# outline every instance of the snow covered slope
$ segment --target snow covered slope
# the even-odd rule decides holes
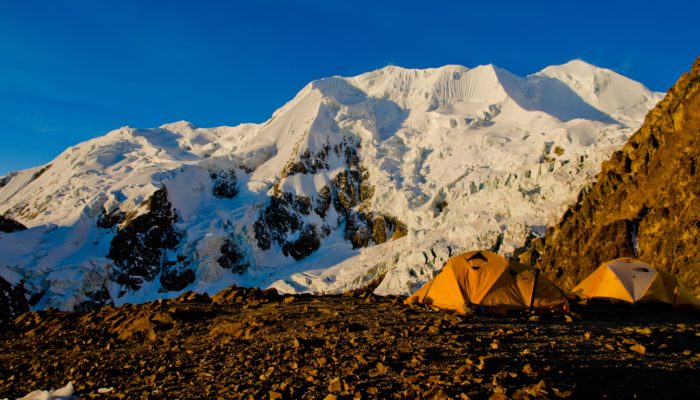
[[[70,148],[46,165],[0,177],[0,214],[26,225],[30,229],[0,235],[0,277],[14,285],[23,283],[34,307],[84,308],[107,303],[137,302],[178,295],[185,290],[214,292],[231,284],[272,286],[284,291],[338,292],[360,286],[383,276],[377,294],[408,293],[431,277],[451,254],[464,250],[487,247],[507,255],[532,235],[542,235],[547,224],[554,222],[584,186],[593,180],[603,159],[622,146],[662,96],[614,72],[577,60],[522,78],[489,64],[472,68],[451,65],[433,69],[415,70],[391,66],[350,78],[333,77],[311,82],[263,124],[245,124],[234,127],[199,128],[182,121],[151,129],[122,128]]]

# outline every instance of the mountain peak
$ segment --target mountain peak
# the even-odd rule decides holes
[[[640,83],[625,77],[612,70],[595,66],[580,59],[575,59],[564,64],[547,67],[532,76],[535,77],[551,78],[562,82],[570,88],[583,100],[595,108],[609,115],[622,123],[629,124],[633,120],[642,119],[648,110],[652,107],[663,97],[662,93],[653,92]]]
[[[569,66],[575,68],[599,69],[601,69],[601,68],[584,60],[579,58],[575,58],[566,63],[560,65],[563,66]]]
[[[167,123],[160,126],[159,128],[167,130],[172,132],[179,133],[189,132],[198,128],[190,122],[184,120],[180,120],[171,123]]]
[[[556,77],[563,81],[570,81],[574,79],[578,81],[592,81],[597,76],[612,74],[618,75],[614,71],[607,69],[598,67],[583,60],[579,59],[574,59],[563,64],[549,66],[543,69],[534,75]]]

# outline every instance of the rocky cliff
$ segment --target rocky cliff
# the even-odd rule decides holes
[[[545,238],[533,241],[528,251],[520,255],[521,260],[538,266],[565,288],[569,289],[597,267],[603,261],[624,256],[637,257],[678,276],[695,295],[700,295],[700,176],[698,172],[700,157],[700,57],[689,72],[682,75],[663,100],[648,114],[642,127],[631,137],[622,150],[616,152],[603,165],[595,183],[582,191],[575,204],[566,211],[559,223],[548,230]]]
[[[5,322],[30,309],[25,297],[24,287],[21,285],[14,286],[1,277],[0,278],[0,326]]]
[[[0,215],[0,232],[11,233],[11,232],[20,231],[26,229],[24,225],[8,217]]]

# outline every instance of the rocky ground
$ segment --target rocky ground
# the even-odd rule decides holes
[[[700,387],[700,314],[616,305],[578,306],[571,315],[466,316],[405,306],[400,298],[380,298],[362,291],[334,297],[287,296],[251,289],[231,288],[211,298],[190,293],[174,300],[72,313],[49,311],[24,314],[5,327],[0,338],[0,398],[16,398],[33,390],[62,387],[72,380],[79,398],[259,398],[263,399],[468,398],[667,398],[696,397]]]

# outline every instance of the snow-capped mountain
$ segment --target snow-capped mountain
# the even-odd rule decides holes
[[[507,255],[532,235],[540,235],[594,178],[603,159],[622,146],[662,96],[614,72],[577,60],[522,78],[489,64],[471,69],[453,65],[419,71],[391,66],[350,78],[332,77],[311,82],[263,124],[245,124],[233,127],[199,128],[182,121],[151,129],[122,128],[69,148],[49,164],[0,177],[0,214],[25,226],[26,230],[0,234],[0,277],[13,285],[23,284],[33,307],[83,308],[106,303],[138,302],[174,296],[185,290],[214,292],[229,285],[274,287],[287,292],[337,292],[362,286],[375,279],[382,279],[377,294],[407,293],[430,278],[451,254],[466,249],[490,248]]]

